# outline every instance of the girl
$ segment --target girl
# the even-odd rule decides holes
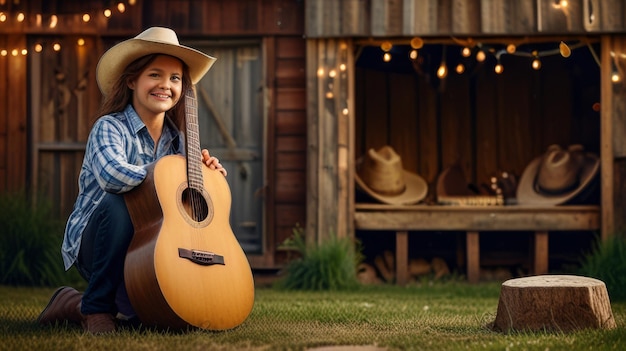
[[[152,27],[133,38],[115,45],[102,56],[97,67],[96,78],[104,99],[100,114],[89,135],[79,178],[79,194],[68,220],[62,246],[62,254],[66,270],[74,265],[89,284],[83,295],[71,287],[61,287],[56,291],[38,319],[42,325],[68,321],[81,324],[86,332],[97,334],[115,331],[115,315],[131,319],[134,314],[124,287],[124,259],[134,232],[123,194],[141,184],[147,174],[146,166],[166,155],[185,153],[184,130],[185,105],[184,98],[185,91],[202,79],[216,59],[199,51],[179,44],[175,31],[166,28]],[[202,153],[202,162],[209,168],[219,170],[225,177],[227,172],[216,158],[205,149]]]

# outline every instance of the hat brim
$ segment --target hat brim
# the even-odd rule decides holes
[[[518,184],[517,193],[517,202],[521,205],[558,205],[566,203],[573,199],[583,191],[592,181],[599,171],[599,167],[600,163],[599,159],[596,155],[589,153],[585,153],[585,161],[581,171],[579,184],[576,188],[561,194],[550,194],[538,192],[535,186],[535,179],[543,156],[538,157],[531,161],[524,171]]]
[[[207,73],[217,59],[192,48],[181,45],[174,45],[169,43],[133,38],[117,44],[103,54],[98,63],[96,70],[96,80],[101,91],[104,95],[108,95],[126,67],[138,58],[151,54],[164,54],[176,57],[183,61],[189,68],[189,72],[191,80],[194,85]]]
[[[355,180],[359,188],[360,188],[375,199],[386,204],[401,205],[416,204],[425,198],[428,191],[428,186],[425,180],[417,174],[406,171],[403,171],[405,183],[406,186],[404,191],[396,195],[384,195],[376,192],[372,189],[359,177],[358,173],[355,173]]]

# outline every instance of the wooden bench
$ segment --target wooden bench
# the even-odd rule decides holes
[[[559,231],[599,230],[600,226],[600,206],[551,206],[547,207],[525,206],[451,206],[419,205],[403,206],[356,203],[355,208],[355,226],[356,230],[375,231],[395,231],[396,239],[396,281],[400,286],[408,282],[408,232],[431,231],[466,231],[466,260],[468,281],[473,283],[479,281],[480,260],[479,233],[487,231],[534,231],[534,245],[531,260],[534,275],[548,273],[548,231]]]

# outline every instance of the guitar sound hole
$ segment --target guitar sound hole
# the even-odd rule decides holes
[[[182,201],[183,207],[189,217],[193,220],[197,222],[202,222],[208,217],[209,213],[209,207],[205,198],[201,192],[195,189],[191,188],[186,188],[182,193]]]

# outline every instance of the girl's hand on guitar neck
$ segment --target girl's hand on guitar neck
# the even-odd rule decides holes
[[[202,152],[202,158],[203,163],[211,169],[220,171],[224,176],[227,176],[227,172],[226,170],[219,161],[218,158],[214,157],[215,156],[210,156],[209,151],[206,149],[202,149],[201,154]]]

